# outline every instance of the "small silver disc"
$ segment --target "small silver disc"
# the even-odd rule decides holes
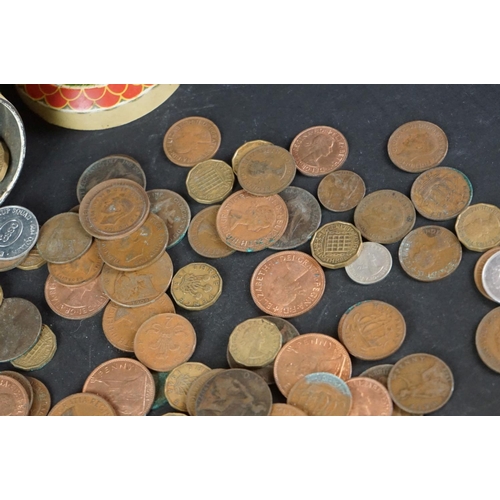
[[[367,285],[377,283],[384,279],[389,273],[392,267],[392,257],[388,249],[384,246],[378,243],[372,242],[364,242],[359,257],[352,263],[348,265],[345,269],[349,277],[358,284]]]

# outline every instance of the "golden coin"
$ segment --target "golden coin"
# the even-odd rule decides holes
[[[0,183],[4,179],[9,167],[10,160],[10,156],[8,148],[5,142],[1,139],[0,140]]]
[[[361,251],[362,245],[362,239],[360,231],[350,223],[336,221],[324,225],[317,230],[312,239],[311,244],[312,256],[324,267],[334,269],[345,267],[356,260]]]
[[[48,262],[39,254],[38,248],[34,247],[29,252],[27,256],[22,260],[20,264],[17,265],[17,268],[26,271],[39,269]]]
[[[16,368],[28,371],[34,371],[42,368],[50,362],[54,356],[57,349],[57,340],[55,335],[47,325],[43,324],[40,336],[34,346],[30,350],[20,357],[10,362]]]
[[[198,164],[190,170],[186,179],[186,186],[189,194],[196,202],[204,204],[211,204],[219,202],[225,199],[231,192],[233,188],[235,177],[232,169],[226,162],[211,159]]]
[[[115,416],[117,411],[103,398],[95,394],[89,393],[80,393],[78,394],[73,394],[63,399],[53,407],[49,413],[49,416]]]
[[[262,146],[267,145],[271,145],[272,143],[262,140],[256,140],[247,142],[238,148],[234,154],[232,160],[232,167],[235,175],[238,175],[238,170],[241,160],[247,153],[256,148]]]
[[[493,205],[481,203],[467,207],[458,217],[455,226],[456,233],[461,243],[470,250],[479,252],[483,252],[500,244],[500,209]]]
[[[351,171],[345,170],[340,170],[331,173],[324,177],[319,184],[317,192],[318,198],[322,205],[327,209],[334,212],[342,212],[350,210],[356,207],[365,195],[366,189],[363,179],[357,174]]]
[[[171,292],[173,299],[180,307],[190,310],[202,310],[207,308],[214,304],[220,296],[222,292],[222,279],[216,268],[204,263],[191,263],[179,270],[172,279]]]
[[[46,386],[39,380],[33,377],[27,377],[26,378],[32,386],[33,394],[33,402],[31,408],[29,412],[29,416],[46,416],[50,410],[51,402],[51,397],[49,392]]]
[[[478,289],[483,296],[488,299],[495,302],[493,298],[489,296],[484,287],[482,279],[482,273],[486,263],[489,259],[491,257],[499,251],[500,251],[500,247],[496,247],[487,251],[481,255],[476,263],[474,270],[474,281]]]
[[[169,404],[174,408],[183,412],[187,412],[187,394],[190,387],[195,380],[203,374],[211,371],[211,369],[202,363],[188,362],[174,368],[169,374],[166,380],[164,389],[166,398]]]
[[[186,404],[189,415],[194,416],[196,415],[196,401],[199,394],[205,385],[211,378],[219,373],[224,371],[224,369],[213,369],[203,374],[199,377],[193,381],[188,390],[186,398]]]

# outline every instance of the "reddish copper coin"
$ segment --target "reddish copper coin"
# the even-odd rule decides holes
[[[351,379],[346,382],[352,395],[352,406],[348,416],[391,416],[393,412],[393,404],[389,393],[383,384],[370,378],[362,377],[357,377]]]
[[[475,339],[477,351],[481,359],[489,368],[498,373],[500,373],[500,307],[497,307],[488,313],[481,321],[476,331],[476,337]]]
[[[335,212],[342,212],[350,210],[356,207],[364,196],[366,189],[363,179],[357,174],[351,171],[345,170],[340,170],[329,174],[323,178],[318,186],[317,194],[319,200],[324,207],[329,210]]]
[[[30,406],[29,398],[27,392],[19,382],[9,376],[0,374],[0,416],[27,416],[29,412]]]
[[[489,259],[491,257],[495,254],[500,251],[500,247],[496,247],[489,250],[480,256],[476,263],[474,270],[474,279],[476,286],[482,295],[488,299],[494,301],[487,293],[484,287],[482,280],[482,273],[486,263]]]
[[[47,387],[39,380],[33,377],[27,376],[28,381],[30,382],[34,394],[33,398],[33,402],[30,409],[29,416],[46,416],[50,410],[51,402],[51,397]]]
[[[65,398],[56,404],[50,411],[49,416],[115,416],[116,413],[112,405],[103,398],[95,394],[89,393],[82,393],[78,394],[73,394]]]
[[[10,370],[0,371],[0,375],[8,376],[12,378],[21,384],[27,393],[28,395],[29,407],[30,409],[33,401],[34,394],[33,389],[30,383],[27,378],[23,375],[19,373]]]

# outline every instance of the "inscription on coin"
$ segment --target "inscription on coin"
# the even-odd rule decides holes
[[[20,206],[6,206],[0,208],[0,261],[11,261],[19,259],[27,254],[35,246],[39,233],[39,226],[36,218],[32,212]]]

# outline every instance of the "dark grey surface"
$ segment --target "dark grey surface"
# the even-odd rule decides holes
[[[184,184],[188,169],[172,165],[163,154],[162,141],[165,132],[176,120],[193,115],[204,116],[214,121],[221,130],[222,143],[216,158],[229,162],[235,150],[245,141],[263,139],[286,148],[300,131],[315,125],[328,125],[339,129],[349,141],[349,156],[343,168],[354,171],[363,177],[369,193],[379,189],[395,189],[409,196],[411,185],[416,176],[399,170],[389,160],[386,147],[389,136],[399,125],[412,120],[428,120],[440,126],[448,135],[449,151],[443,164],[463,171],[470,179],[474,188],[473,203],[483,202],[500,205],[499,172],[500,86],[210,86],[184,85],[161,107],[136,122],[110,130],[89,132],[67,130],[46,123],[26,108],[11,86],[0,85],[0,90],[17,108],[23,118],[27,133],[27,155],[20,179],[5,203],[21,205],[33,211],[41,224],[51,217],[76,205],[76,183],[84,169],[103,156],[118,153],[128,154],[139,161],[147,176],[148,189],[167,188],[178,192],[187,199],[194,215],[204,208],[189,198]],[[483,316],[496,306],[477,291],[473,279],[473,268],[480,254],[464,249],[463,261],[455,273],[439,282],[424,283],[413,280],[403,272],[397,258],[398,243],[388,246],[394,259],[393,269],[385,280],[375,285],[364,286],[353,283],[343,270],[326,270],[327,284],[324,296],[316,308],[307,314],[291,320],[301,333],[317,332],[337,336],[337,323],[346,309],[361,300],[374,299],[386,301],[399,309],[407,322],[407,336],[401,350],[381,363],[393,363],[409,353],[424,352],[438,356],[450,366],[455,378],[455,391],[450,402],[435,415],[500,415],[500,375],[490,370],[479,359],[474,342],[476,328]],[[69,394],[80,392],[88,374],[103,361],[123,355],[106,341],[101,328],[102,313],[88,320],[71,321],[58,317],[46,305],[42,292],[48,270],[44,268],[26,273],[17,269],[0,274],[0,282],[6,297],[22,297],[32,301],[40,308],[43,320],[56,332],[59,348],[54,358],[44,369],[31,373],[48,385],[55,403]],[[258,263],[273,252],[268,250],[252,254],[237,253],[216,261],[197,256],[185,239],[169,251],[176,270],[189,262],[202,261],[216,266],[224,281],[223,294],[214,306],[200,313],[177,310],[193,323],[198,337],[198,344],[192,360],[206,363],[211,367],[227,367],[226,354],[227,340],[232,330],[239,322],[262,314],[252,301],[249,290],[250,277]],[[297,174],[293,183],[315,194],[320,180]],[[336,220],[352,221],[353,211],[336,214],[323,209],[322,224]],[[374,363],[353,360],[353,372],[356,376]],[[416,227],[435,223],[418,216]],[[438,224],[453,230],[454,220]],[[311,253],[308,242],[298,249]],[[170,409],[165,406],[152,414],[162,414]],[[0,364],[0,369],[11,369],[10,364]]]

